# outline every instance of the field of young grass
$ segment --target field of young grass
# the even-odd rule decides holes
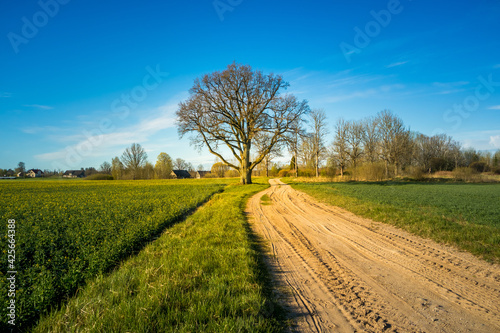
[[[366,183],[362,182],[334,183],[297,183],[290,179],[282,179],[297,189],[305,192],[325,203],[341,207],[354,213],[374,220],[391,224],[418,235],[444,243],[450,244],[491,261],[500,262],[500,184],[429,183],[389,182]]]
[[[182,218],[209,199],[213,194],[222,191],[226,185],[217,180],[157,181],[42,181],[25,181],[0,182],[1,201],[0,206],[0,229],[2,254],[0,260],[0,291],[0,303],[4,309],[8,301],[6,272],[16,270],[16,328],[22,330],[33,325],[38,318],[63,302],[81,286],[99,274],[108,272],[129,256],[141,249],[161,233],[164,229]],[[15,236],[7,238],[7,220],[16,220]],[[15,257],[8,258],[8,243],[13,238],[15,242]],[[7,324],[8,317],[3,313],[0,322],[0,332],[12,327]]]
[[[258,184],[242,186],[230,185],[221,193],[216,195],[186,220],[171,227],[137,255],[124,262],[113,273],[100,275],[83,288],[59,310],[43,317],[34,332],[68,332],[75,331],[98,332],[273,332],[281,330],[280,312],[269,296],[270,292],[266,289],[266,274],[254,241],[250,235],[243,211],[247,199],[253,194],[266,188],[268,183],[263,180]]]

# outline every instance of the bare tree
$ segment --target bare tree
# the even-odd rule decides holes
[[[121,160],[123,164],[132,174],[133,179],[136,179],[139,173],[141,167],[146,163],[147,159],[147,154],[140,144],[134,143],[129,147],[127,147],[122,155]]]
[[[173,169],[176,170],[188,170],[190,164],[181,158],[176,158],[173,162]]]
[[[327,128],[326,115],[324,110],[318,109],[314,109],[310,114],[312,131],[311,135],[312,141],[312,147],[315,161],[314,165],[315,169],[316,177],[319,177],[319,167],[320,163],[324,158],[326,153],[325,140],[329,132]]]
[[[280,91],[289,87],[280,75],[265,75],[258,71],[253,71],[250,66],[232,63],[225,71],[208,74],[200,79],[196,79],[187,101],[180,103],[177,113],[179,133],[181,137],[188,133],[196,133],[191,142],[200,148],[206,146],[210,152],[218,157],[227,165],[239,171],[242,184],[250,184],[252,171],[265,157],[278,142],[282,140],[284,135],[291,131],[293,125],[309,110],[306,101],[299,101],[292,95],[280,95]],[[250,161],[252,142],[258,133],[266,133],[270,135],[271,139],[268,147],[259,154],[254,161]],[[232,164],[228,158],[223,156],[219,148],[223,144],[238,162]]]
[[[348,121],[347,124],[347,130],[346,141],[348,148],[348,153],[350,161],[354,170],[355,168],[356,170],[357,164],[363,153],[362,145],[363,137],[363,125],[355,121]]]
[[[106,161],[102,163],[99,170],[102,173],[107,174],[111,174],[112,170],[112,165],[108,162]]]
[[[312,133],[305,133],[301,138],[298,152],[299,154],[299,161],[301,161],[302,165],[306,167],[308,169],[314,169],[315,163],[314,158],[315,160],[314,149],[313,138],[311,134]]]
[[[378,157],[379,142],[379,138],[378,123],[377,118],[369,118],[365,119],[362,123],[363,128],[362,135],[362,143],[366,162],[367,161],[373,163],[377,161]]]
[[[348,123],[342,118],[337,121],[335,128],[334,136],[335,135],[333,144],[332,145],[332,152],[333,157],[340,169],[341,176],[343,177],[344,171],[347,165],[348,160],[349,156],[348,151],[347,137],[348,133]]]
[[[154,170],[155,170],[155,175],[157,179],[165,179],[169,178],[171,173],[173,169],[173,165],[171,157],[166,153],[162,152],[158,155],[157,160]]]
[[[377,117],[379,122],[380,144],[381,148],[380,155],[385,164],[386,173],[386,177],[389,177],[389,172],[388,165],[394,165],[395,169],[395,175],[398,176],[398,170],[401,165],[406,153],[409,153],[408,149],[410,142],[410,132],[405,127],[401,119],[387,110],[385,110],[378,113]]]
[[[288,150],[292,154],[294,162],[293,165],[295,173],[295,177],[299,176],[298,175],[298,169],[299,149],[301,141],[306,135],[304,130],[301,126],[302,121],[300,120],[293,124],[292,123],[292,127],[289,133],[286,135],[285,140]]]
[[[274,158],[283,156],[281,151],[283,146],[283,142],[279,142],[273,146],[271,150],[266,154],[263,161],[266,172],[266,177],[269,177],[269,165]],[[270,144],[271,136],[267,133],[258,133],[255,138],[254,143],[256,150],[257,155],[259,155],[266,151]]]

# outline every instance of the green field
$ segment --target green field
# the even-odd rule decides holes
[[[130,255],[140,250],[173,223],[179,220],[205,202],[215,193],[222,191],[226,185],[214,180],[202,181],[119,181],[107,182],[74,180],[70,181],[19,181],[1,182],[0,225],[2,255],[0,261],[0,289],[7,291],[0,294],[0,301],[3,306],[8,300],[6,274],[9,270],[7,252],[8,248],[7,223],[9,219],[16,219],[15,240],[15,268],[18,272],[16,284],[16,329],[32,326],[38,318],[63,302],[81,286],[99,274],[109,272]],[[0,331],[5,331],[7,318],[2,314]]]
[[[100,332],[276,332],[282,329],[281,310],[270,298],[268,279],[256,243],[250,232],[243,212],[244,204],[251,195],[264,189],[269,185],[262,183],[244,186],[234,185],[227,187],[223,193],[218,194],[186,220],[170,228],[137,255],[124,262],[118,269],[107,275],[100,275],[79,292],[77,296],[68,301],[60,310],[43,317],[34,332],[62,332],[77,331]]]
[[[307,193],[326,203],[344,208],[354,213],[374,220],[391,224],[421,236],[433,239],[439,242],[450,244],[491,261],[500,262],[500,184],[429,183],[391,182],[303,183],[296,183],[291,179],[283,179],[297,189]]]

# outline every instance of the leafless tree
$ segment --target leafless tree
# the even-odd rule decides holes
[[[325,158],[326,152],[325,141],[326,137],[329,133],[327,126],[326,115],[324,110],[318,109],[314,109],[310,114],[311,123],[312,131],[311,135],[312,141],[312,147],[315,161],[314,165],[315,169],[316,177],[319,177],[319,166],[321,161]]]
[[[269,165],[273,159],[277,157],[281,157],[282,155],[283,142],[280,141],[276,144],[273,147],[265,156],[263,161],[266,172],[266,177],[269,177]],[[261,155],[263,151],[267,150],[268,147],[272,138],[268,133],[259,133],[255,138],[254,143],[256,150],[257,155]]]
[[[173,162],[173,166],[172,166],[174,170],[188,170],[189,168],[189,163],[184,160],[181,158],[176,158]]]
[[[356,170],[357,164],[363,153],[362,145],[363,137],[363,126],[361,123],[354,121],[348,121],[347,124],[347,130],[346,141],[348,148],[348,152],[349,158],[353,168]]]
[[[302,127],[302,121],[298,120],[294,125],[293,123],[290,132],[286,136],[286,145],[289,151],[293,156],[295,176],[298,177],[298,172],[299,148],[302,140],[306,135],[305,131]]]
[[[102,163],[99,170],[102,173],[107,174],[111,174],[112,169],[112,165],[108,162],[106,161]]]
[[[387,110],[385,110],[378,113],[377,118],[378,118],[380,138],[380,148],[381,146],[380,156],[385,163],[386,173],[386,177],[389,177],[389,165],[394,165],[395,169],[395,175],[398,176],[398,170],[402,163],[405,157],[405,153],[408,153],[408,149],[410,142],[410,132],[406,129],[402,120],[398,117]]]
[[[284,135],[291,131],[292,127],[309,109],[306,101],[300,101],[292,95],[280,95],[280,91],[288,87],[288,83],[284,81],[282,77],[271,74],[265,76],[262,72],[252,70],[251,66],[232,63],[226,70],[205,75],[200,79],[196,79],[190,91],[190,97],[180,104],[177,112],[178,122],[178,130],[181,137],[189,133],[195,134],[192,138],[192,143],[201,148],[206,146],[210,152],[218,157],[227,165],[239,171],[242,184],[250,184],[252,171],[265,157],[277,143],[284,139]],[[258,133],[266,133],[270,135],[271,139],[268,147],[260,153],[252,163],[250,159],[253,141]],[[219,149],[219,145],[224,145],[238,162],[232,164]]]
[[[132,174],[133,180],[137,177],[141,167],[146,163],[147,159],[147,154],[140,144],[134,143],[129,147],[127,147],[122,155],[121,160],[123,164]]]
[[[379,142],[379,138],[378,123],[377,118],[370,117],[366,119],[362,122],[363,130],[362,135],[363,133],[362,142],[364,152],[365,160],[371,163],[377,162],[378,156]]]
[[[340,169],[341,176],[343,177],[344,171],[347,165],[349,156],[348,151],[347,137],[348,133],[348,123],[342,118],[337,121],[335,128],[334,136],[335,135],[333,144],[332,145],[332,152],[333,157],[337,164]]]

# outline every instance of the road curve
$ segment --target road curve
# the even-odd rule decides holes
[[[270,180],[271,187],[251,198],[247,207],[251,227],[269,245],[266,257],[275,281],[275,291],[288,310],[293,324],[290,330],[301,332],[500,332],[500,266],[491,265],[470,255],[416,236],[387,225],[358,217],[342,209],[319,203],[306,194],[295,190],[278,180]],[[271,198],[270,204],[263,204],[261,197],[266,194]]]

